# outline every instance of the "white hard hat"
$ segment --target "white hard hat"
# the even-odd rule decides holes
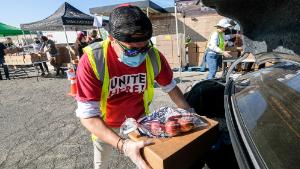
[[[226,18],[224,18],[222,19],[218,22],[216,26],[218,27],[227,28],[233,25],[230,24],[230,20]]]

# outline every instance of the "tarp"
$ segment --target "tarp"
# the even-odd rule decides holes
[[[210,13],[216,13],[215,9],[210,8],[205,6],[202,4],[202,0],[175,0],[175,1],[177,8],[177,12],[184,14],[186,16],[195,16]]]
[[[159,13],[167,13],[167,11],[163,8],[150,0],[141,0],[143,1],[127,2],[130,4],[134,6],[138,6],[140,8],[144,11],[146,12],[148,7],[149,14],[150,13],[156,14]],[[96,14],[100,15],[109,16],[113,9],[122,4],[116,4],[114,5],[105,6],[90,8],[90,13],[92,14]]]
[[[70,30],[81,30],[90,29],[93,27],[93,23],[94,19],[93,17],[82,12],[66,2],[50,16],[40,21],[35,22],[26,24],[21,24],[21,28],[24,30],[46,31],[63,31],[63,25],[67,31]]]
[[[5,24],[0,22],[0,36],[11,36],[22,35],[23,33],[23,31],[21,29]],[[30,32],[28,31],[24,31],[24,35],[25,34],[30,34]]]
[[[244,52],[249,52],[256,55],[260,53],[273,52],[273,51],[283,53],[291,54],[300,56],[300,24],[299,20],[300,16],[300,1],[280,0],[282,1],[262,0],[230,0],[226,1],[216,0],[203,0],[203,3],[208,6],[216,8],[219,14],[235,20],[240,24],[243,37],[243,46]]]

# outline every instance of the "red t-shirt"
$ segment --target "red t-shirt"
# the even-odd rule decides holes
[[[137,119],[144,114],[144,110],[143,93],[146,88],[146,62],[144,61],[140,66],[136,67],[130,67],[119,61],[117,56],[110,44],[107,51],[108,59],[107,61],[110,81],[109,90],[109,96],[107,100],[107,105],[106,124],[111,127],[119,127],[124,122],[126,118],[133,118]],[[100,101],[101,94],[102,82],[97,79],[93,71],[89,62],[87,54],[84,54],[80,60],[77,70],[77,82],[78,90],[77,94],[76,99],[81,102],[96,101]],[[173,77],[173,73],[171,69],[164,56],[160,53],[161,63],[161,71],[155,79],[158,84],[162,86],[168,86],[172,81]]]

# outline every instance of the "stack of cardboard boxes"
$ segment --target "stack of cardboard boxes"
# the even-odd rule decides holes
[[[57,62],[62,63],[70,63],[70,56],[71,53],[72,61],[78,59],[75,51],[74,47],[71,48],[70,55],[69,53],[69,52],[68,48],[64,45],[56,45],[57,48],[59,53],[59,57],[57,57]]]
[[[31,64],[35,62],[39,62],[46,61],[48,60],[46,55],[44,54],[31,53],[27,54],[14,54],[6,55],[5,57],[5,61],[7,65],[18,65]]]
[[[179,55],[178,57],[177,44],[177,36],[173,34],[171,35],[162,35],[156,36],[156,46],[158,50],[162,53],[168,62],[172,69],[175,68],[179,68],[186,65],[187,62],[184,56],[185,49],[182,47],[184,43],[184,39],[182,34],[179,34],[179,46],[181,47],[179,50]]]
[[[192,42],[188,44],[187,43],[188,53],[189,66],[198,66],[196,67],[200,66],[201,63],[204,57],[204,54],[206,47],[207,42],[206,41],[202,42]]]
[[[201,64],[204,57],[204,53],[206,49],[207,44],[206,40],[205,42],[192,42],[188,44],[187,43],[188,53],[189,64],[190,66],[194,66],[198,67]],[[227,47],[224,49],[230,53],[232,57],[228,58],[222,58],[225,59],[231,59],[229,60],[235,59],[239,57],[239,52],[240,54],[241,49],[237,47]]]
[[[237,59],[238,58],[240,53],[241,53],[242,49],[241,47],[231,46],[233,47],[227,47],[226,46],[225,51],[229,51],[229,52],[232,57],[228,58],[229,59]]]
[[[11,47],[13,48],[7,48],[9,52],[9,53],[13,54],[23,52],[23,48],[15,47]]]
[[[24,63],[29,63],[38,62],[47,61],[48,59],[47,60],[47,56],[46,54],[38,53],[31,53],[23,56],[24,58]]]

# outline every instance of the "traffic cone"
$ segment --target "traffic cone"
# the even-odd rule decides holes
[[[70,89],[70,93],[67,95],[75,97],[77,93],[77,90],[76,77],[70,77],[71,83]]]

